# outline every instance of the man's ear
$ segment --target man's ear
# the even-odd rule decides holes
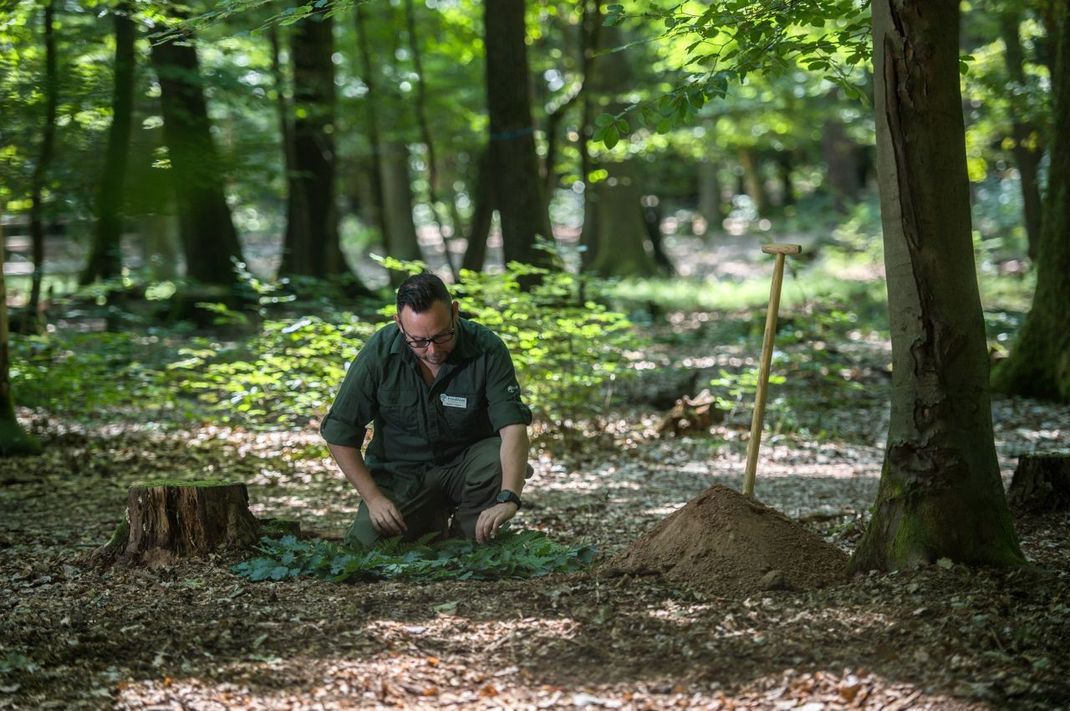
[[[451,306],[452,316],[452,320],[456,321],[458,317],[459,313],[459,305],[457,301],[453,301]]]

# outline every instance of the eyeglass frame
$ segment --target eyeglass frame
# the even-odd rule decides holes
[[[407,345],[416,350],[425,350],[433,343],[436,345],[444,345],[454,338],[457,332],[457,323],[455,317],[451,317],[452,326],[449,330],[429,338],[417,339],[412,339],[401,324],[400,319],[398,319],[398,327],[402,334]],[[423,341],[421,346],[416,344]]]

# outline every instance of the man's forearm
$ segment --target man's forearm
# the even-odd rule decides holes
[[[359,449],[353,447],[327,444],[332,456],[347,479],[357,490],[361,497],[366,501],[374,500],[382,495],[365,463],[362,455]]]
[[[520,496],[524,485],[529,449],[529,443],[526,426],[522,424],[504,426],[499,432],[501,439],[502,489],[511,491]]]

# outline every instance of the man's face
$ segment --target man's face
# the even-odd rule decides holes
[[[416,313],[408,306],[404,306],[395,319],[402,331],[405,339],[413,353],[417,358],[431,365],[440,365],[446,361],[456,344],[457,340],[455,330],[457,323],[458,307],[456,301],[451,305],[436,300],[429,309],[421,313]]]

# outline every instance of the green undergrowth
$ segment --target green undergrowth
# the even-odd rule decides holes
[[[442,580],[483,580],[529,578],[560,572],[576,572],[592,562],[597,552],[593,546],[570,547],[556,543],[539,531],[502,531],[494,541],[484,544],[461,540],[450,540],[433,544],[423,541],[408,544],[394,538],[373,549],[356,549],[321,539],[301,540],[291,535],[278,538],[262,538],[257,548],[262,555],[232,566],[232,572],[254,581],[274,580],[310,576],[336,582],[367,580],[400,579],[435,581]]]

